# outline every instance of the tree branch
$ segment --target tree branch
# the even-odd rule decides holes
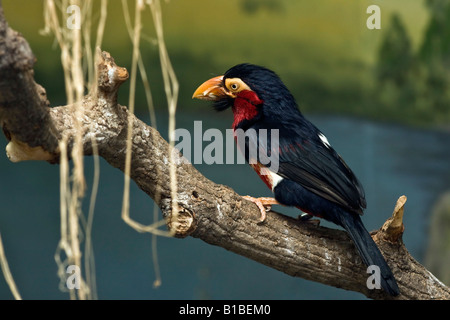
[[[117,66],[109,53],[98,51],[98,84],[81,102],[83,107],[82,130],[84,155],[92,155],[92,139],[98,146],[99,154],[111,165],[123,171],[125,162],[127,119],[132,116],[132,146],[131,177],[141,189],[156,201],[166,219],[168,228],[178,237],[193,236],[210,244],[219,246],[288,274],[348,290],[360,292],[373,299],[390,299],[382,290],[369,290],[366,284],[369,275],[348,235],[343,231],[308,224],[272,211],[268,213],[265,223],[258,223],[259,211],[254,204],[244,199],[227,186],[216,184],[203,176],[161,137],[157,131],[129,113],[125,107],[117,104],[117,93],[119,86],[129,77],[126,69]],[[67,136],[69,155],[75,136],[74,116],[71,106],[49,107],[45,90],[34,81],[33,72],[34,57],[27,43],[19,34],[8,27],[0,7],[0,124],[9,142],[6,149],[9,159],[14,162],[28,160],[42,160],[58,164],[60,155],[57,141]],[[402,294],[396,299],[450,299],[450,290],[410,256],[402,241],[404,227],[402,222],[403,208],[406,198],[401,197],[393,215],[380,230],[374,232],[373,237],[391,268],[398,282]],[[176,215],[172,211],[168,164],[172,156],[176,164],[178,191],[177,198],[180,210]]]

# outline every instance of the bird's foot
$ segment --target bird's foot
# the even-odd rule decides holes
[[[314,216],[307,213],[302,213],[302,214],[298,216],[298,220],[302,222],[302,223],[306,223],[318,226],[320,225],[320,220],[316,219],[312,219],[313,217]]]
[[[261,214],[260,222],[264,222],[266,218],[266,211],[270,211],[271,207],[271,205],[275,204],[279,204],[279,203],[276,199],[269,197],[262,197],[256,198],[249,196],[243,196],[241,197],[252,202],[256,204],[260,210]]]

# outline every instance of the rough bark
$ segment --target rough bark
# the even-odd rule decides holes
[[[131,177],[141,189],[156,201],[166,219],[168,228],[178,237],[192,236],[234,252],[291,275],[349,290],[360,292],[373,299],[392,299],[382,291],[368,289],[366,282],[369,275],[361,261],[353,244],[346,232],[301,222],[270,210],[264,223],[259,223],[260,212],[254,204],[244,199],[227,186],[216,184],[203,176],[161,137],[157,131],[129,113],[126,107],[117,104],[117,89],[128,77],[127,71],[117,66],[108,52],[99,52],[97,85],[81,102],[83,110],[82,125],[83,148],[85,156],[92,154],[92,138],[97,143],[100,156],[111,165],[123,171],[125,162],[127,119],[133,117]],[[34,56],[26,41],[16,32],[9,28],[4,18],[0,2],[0,124],[9,142],[5,150],[11,161],[42,160],[58,164],[59,158],[58,140],[67,136],[69,153],[76,133],[72,106],[62,106],[50,108],[44,89],[34,81],[33,74]],[[373,232],[373,237],[391,267],[400,287],[401,295],[395,299],[450,299],[450,289],[438,280],[409,254],[402,241],[403,227],[402,221],[403,207],[406,198],[401,197],[393,215],[380,230]],[[169,162],[173,153],[176,165],[179,213],[172,213],[169,171]]]

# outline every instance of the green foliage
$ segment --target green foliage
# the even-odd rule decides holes
[[[397,86],[402,86],[408,78],[408,74],[411,70],[413,62],[413,57],[411,45],[407,32],[398,15],[394,13],[390,27],[386,33],[379,50],[378,61],[376,68],[377,76],[378,81],[382,82],[387,80],[395,82]]]
[[[450,121],[450,36],[450,23],[444,21],[450,21],[450,3],[437,0],[433,1],[428,1],[431,13],[430,21],[425,33],[421,46],[417,53],[413,52],[410,40],[405,28],[399,16],[393,15],[389,28],[384,37],[381,44],[375,69],[376,84],[374,94],[379,104],[380,112],[390,116],[395,120],[400,120],[415,124],[431,124],[447,125]],[[442,15],[447,18],[442,20]]]
[[[430,13],[430,20],[427,29],[426,28],[424,39],[421,47],[419,53],[421,60],[429,64],[433,64],[435,59],[441,60],[447,68],[450,67],[450,3],[446,0],[426,0]]]

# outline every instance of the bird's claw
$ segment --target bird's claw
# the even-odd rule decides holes
[[[261,213],[260,222],[264,222],[266,219],[266,212],[270,211],[271,209],[271,205],[274,204],[278,204],[278,202],[273,198],[264,197],[256,198],[249,196],[243,196],[243,198],[252,202],[256,204],[258,207]]]
[[[303,223],[307,223],[312,225],[319,226],[320,224],[320,220],[316,219],[312,219],[313,217],[312,215],[305,213],[302,214],[298,216],[298,220],[302,222]]]

